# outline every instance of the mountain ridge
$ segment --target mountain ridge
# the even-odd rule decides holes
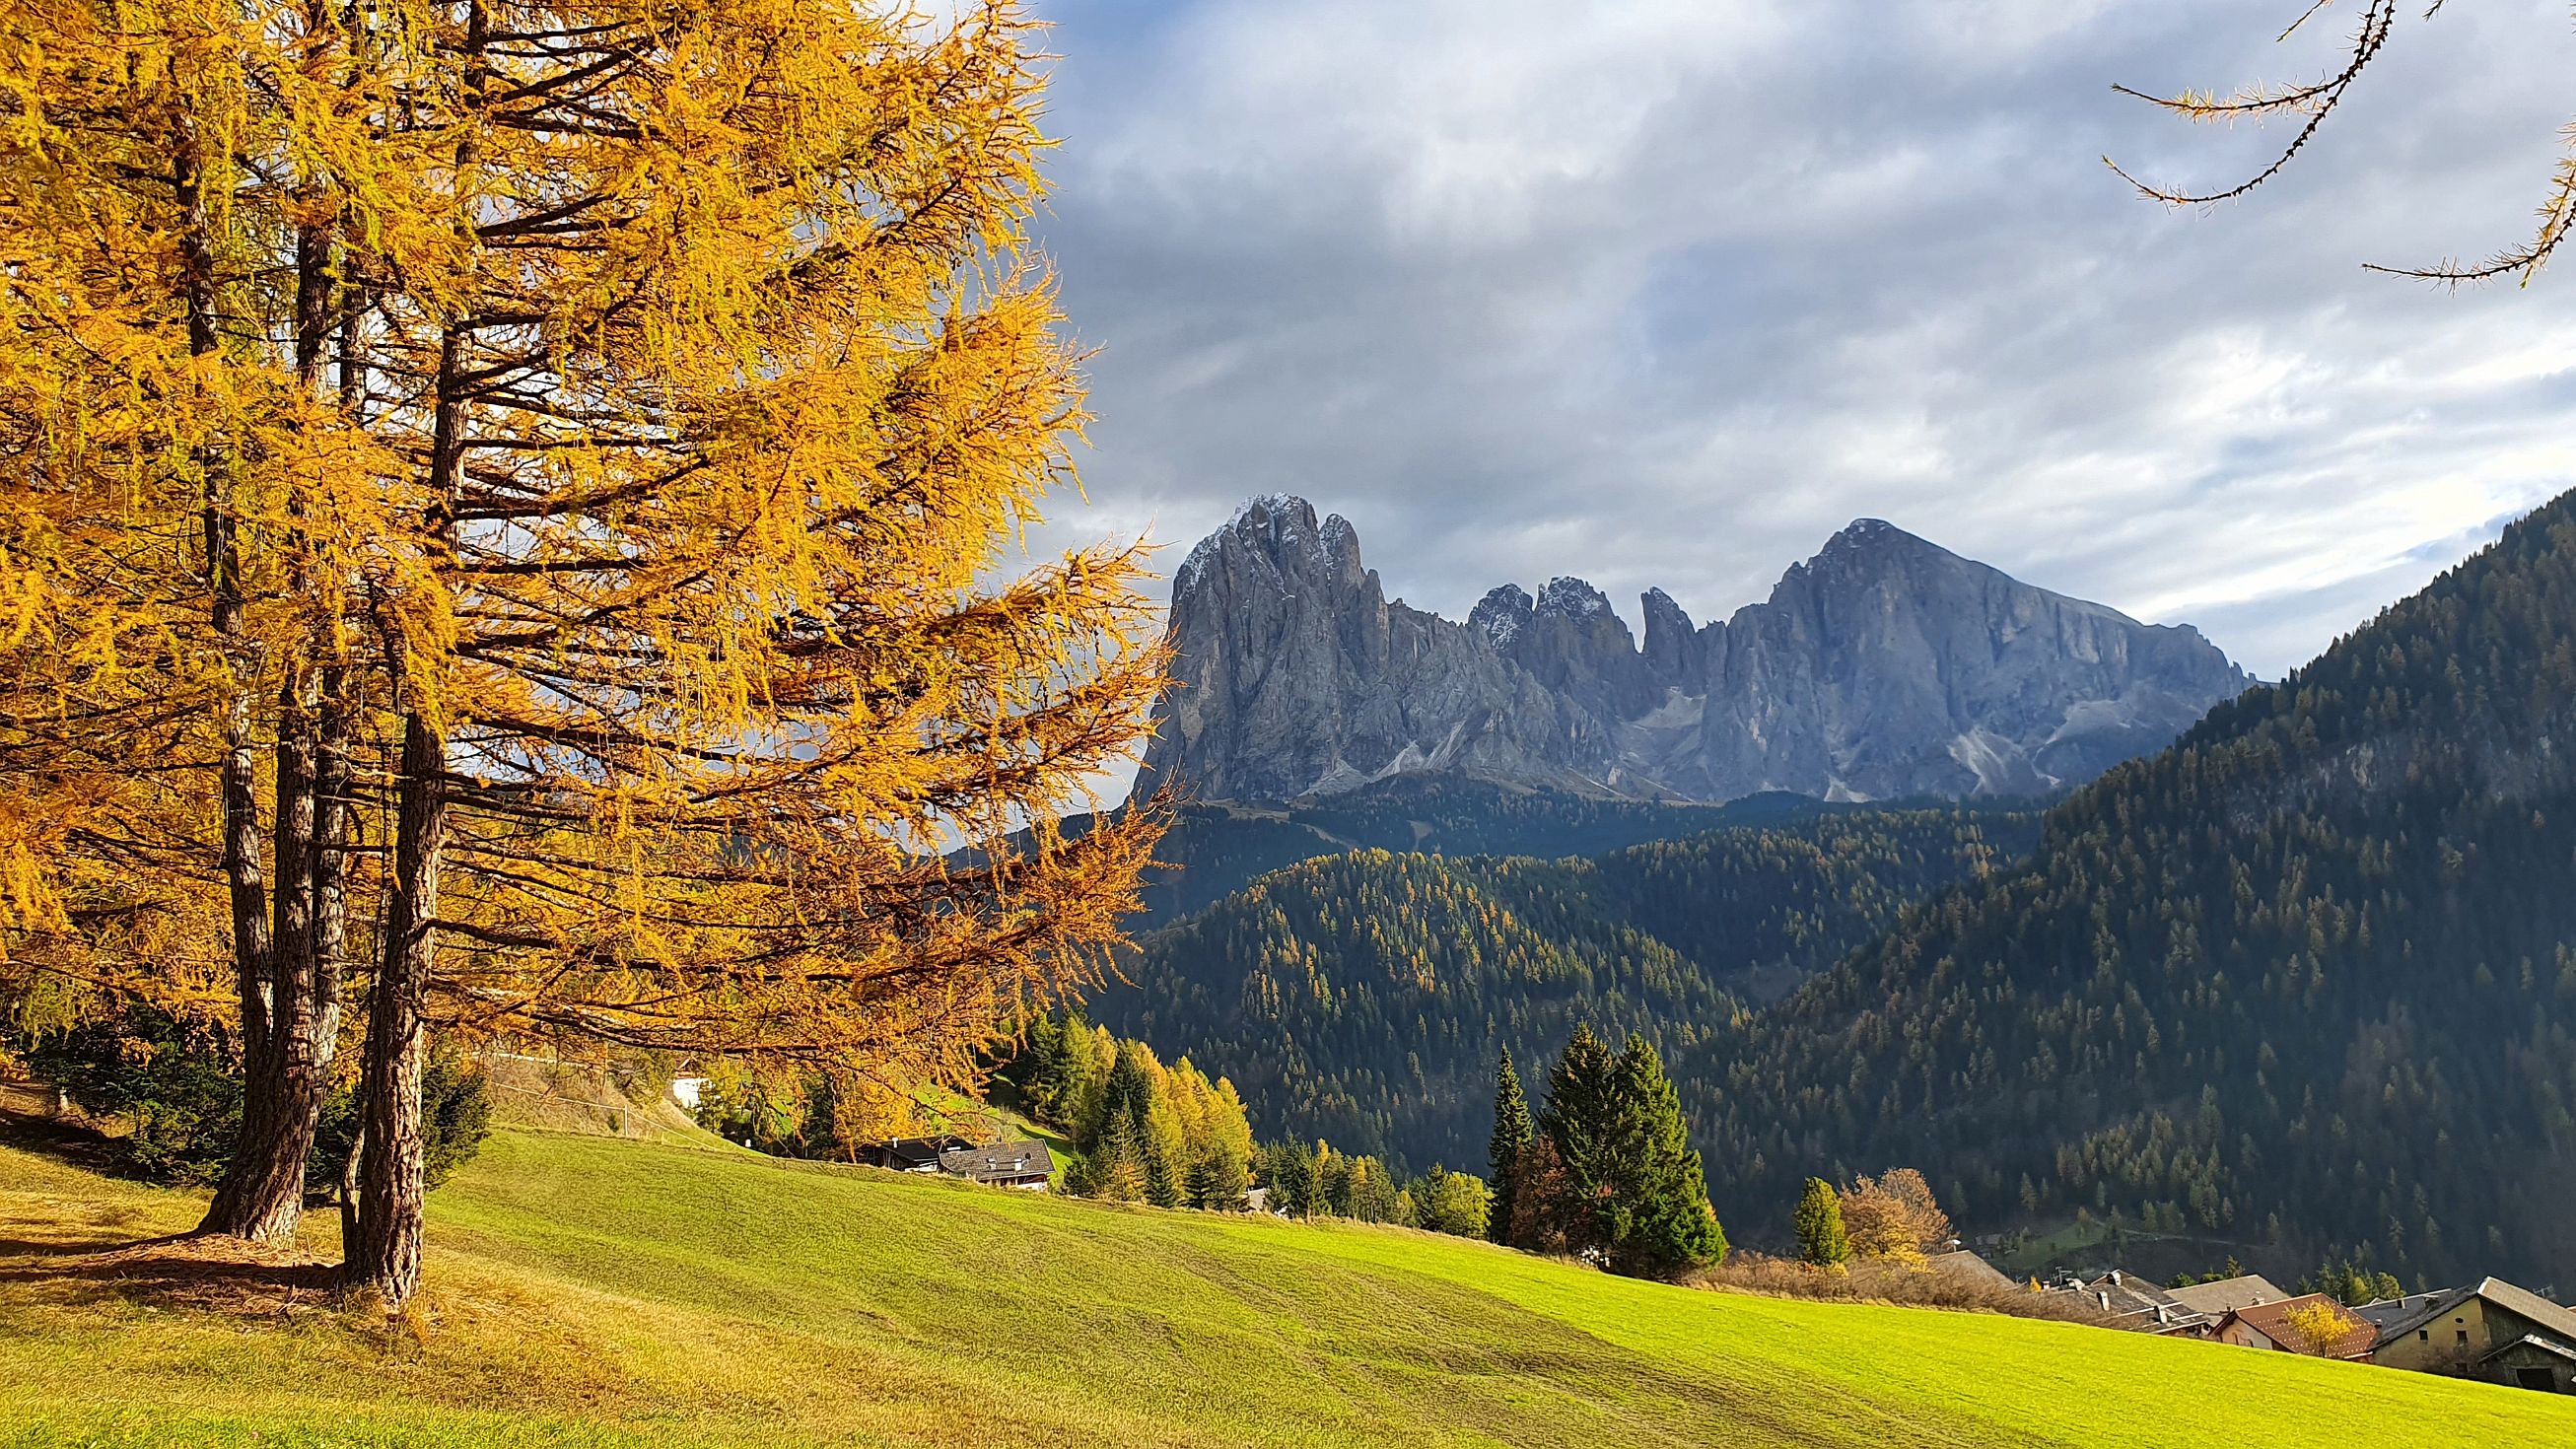
[[[1145,769],[1209,800],[1272,801],[1331,795],[1407,773],[1457,773],[1600,796],[1713,803],[1776,790],[1834,800],[2029,795],[2080,782],[2165,742],[2254,681],[2189,625],[2145,625],[2105,606],[2036,588],[1877,519],[1856,520],[1783,574],[1766,599],[1702,626],[1660,589],[1644,593],[1642,640],[1594,585],[1566,574],[1533,594],[1515,583],[1490,590],[1460,623],[1389,598],[1348,520],[1286,494],[1250,499],[1177,570],[1169,632],[1178,684],[1162,701]]]

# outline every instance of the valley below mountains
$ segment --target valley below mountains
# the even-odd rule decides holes
[[[1256,504],[1185,570],[1173,628],[1195,688],[1175,694],[1157,766],[1202,783],[1166,847],[1189,866],[1094,1011],[1102,1022],[1231,1071],[1264,1134],[1332,1140],[1410,1165],[1479,1168],[1494,1058],[1547,1059],[1578,1020],[1648,1036],[1668,1062],[1720,1215],[1742,1243],[1780,1242],[1801,1182],[1918,1165],[1975,1232],[2094,1223],[2167,1244],[2184,1266],[2231,1256],[2289,1280],[2332,1258],[2436,1283],[2479,1272],[2576,1282],[2576,859],[2576,504],[2563,497],[2278,685],[2253,685],[2188,630],[2157,630],[2023,586],[1886,529],[1849,531],[1722,631],[1651,628],[1643,652],[1569,587],[1462,626],[1383,602],[1345,523]],[[1720,769],[1708,721],[1745,708],[1737,661],[1777,637],[1813,643],[1799,692],[1774,697],[1767,717],[1815,723],[1811,773]],[[2094,776],[2057,800],[1851,804],[1804,797],[1895,790],[1967,796],[2004,782],[1964,769],[1941,741],[1985,729],[2043,780]],[[1697,710],[1697,746],[1640,754],[1642,680]],[[2151,717],[2160,722],[2070,748],[2067,719]],[[1677,800],[1680,781],[1712,797],[1751,782],[1798,787],[1720,807]],[[1964,614],[1907,592],[1965,578],[1983,603]],[[2215,707],[2132,760],[2121,749],[2162,731],[2191,698]],[[1958,619],[2026,621],[2008,640],[1964,644]],[[1575,612],[1593,620],[1592,653],[1564,648]]]

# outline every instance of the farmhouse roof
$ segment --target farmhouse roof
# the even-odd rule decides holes
[[[1020,1179],[1048,1175],[1055,1165],[1047,1145],[1036,1141],[1013,1141],[979,1147],[955,1148],[939,1153],[938,1164],[943,1172],[981,1182]]]
[[[2115,1269],[2081,1285],[2080,1293],[2092,1299],[2098,1310],[2124,1320],[2140,1320],[2139,1326],[2155,1333],[2170,1333],[2203,1327],[2214,1321],[2211,1316],[2181,1304],[2173,1294],[2150,1281]]]
[[[2020,1286],[2019,1282],[1997,1269],[1976,1253],[1964,1249],[1929,1255],[1927,1269],[1965,1287],[2013,1289]]]
[[[2576,1349],[2554,1339],[2535,1334],[2526,1334],[2511,1342],[2500,1345],[2479,1359],[2480,1364],[2489,1363],[2516,1349],[2527,1347],[2576,1363]]]
[[[2412,1331],[2438,1304],[2446,1306],[2465,1298],[2468,1289],[2441,1289],[2361,1305],[2354,1311],[2379,1329],[2381,1342],[2391,1341],[2401,1330]]]
[[[899,1169],[927,1170],[936,1166],[942,1153],[948,1150],[973,1145],[964,1138],[953,1135],[927,1137],[895,1138],[860,1148],[861,1160]]]
[[[2168,1290],[2175,1301],[2192,1310],[2216,1317],[2250,1306],[2287,1299],[2291,1295],[2260,1275],[2244,1275],[2238,1277]]]

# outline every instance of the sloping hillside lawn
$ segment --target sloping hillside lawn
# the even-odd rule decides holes
[[[438,1445],[999,1444],[1167,1445],[1468,1444],[2348,1445],[2359,1442],[2576,1443],[2576,1402],[2390,1371],[2054,1324],[1921,1310],[1793,1303],[1631,1282],[1463,1242],[1401,1231],[1127,1210],[711,1149],[509,1131],[434,1199],[430,1286],[416,1325],[395,1328],[323,1307],[327,1269],[191,1263],[185,1245],[127,1246],[189,1225],[197,1199],[112,1181],[0,1145],[0,1444]],[[317,1260],[335,1227],[326,1212],[309,1224]]]

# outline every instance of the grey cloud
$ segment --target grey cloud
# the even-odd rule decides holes
[[[2108,151],[2153,179],[2233,182],[2285,133],[2184,127],[2108,91],[2114,79],[2156,89],[2305,74],[2329,62],[2343,22],[2275,50],[2276,16],[2233,0],[1660,0],[1595,6],[1346,0],[1071,1],[1056,13],[1055,192],[1043,230],[1076,335],[1097,346],[1090,508],[1062,508],[1041,542],[1145,531],[1184,547],[1250,493],[1289,489],[1353,518],[1390,592],[1457,616],[1493,583],[1581,574],[1622,604],[1660,585],[1702,619],[1731,612],[1853,516],[1881,516],[2036,582],[2205,630],[2255,671],[2274,677],[2491,534],[2491,522],[2576,483],[2576,273],[2454,296],[2364,275],[2358,264],[2471,254],[2517,239],[2547,172],[2576,46],[2557,0],[2458,8],[2407,26],[2339,120],[2281,180],[2215,214],[2166,212],[2131,197],[2097,160]]]

